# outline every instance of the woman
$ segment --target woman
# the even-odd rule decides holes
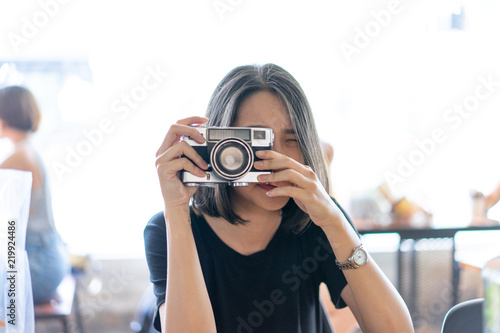
[[[338,307],[350,306],[363,332],[414,332],[407,308],[400,296],[372,259],[364,260],[359,237],[343,211],[328,194],[328,177],[310,107],[298,82],[285,70],[273,64],[260,66],[241,66],[228,73],[213,93],[207,112],[207,117],[192,117],[181,120],[171,126],[157,154],[156,164],[166,211],[153,216],[145,230],[146,253],[157,300],[155,327],[165,332],[332,332],[319,300],[319,286],[322,281],[327,285],[333,302]],[[189,144],[180,138],[188,136],[200,144],[205,140],[191,124],[205,124],[211,126],[259,127],[272,128],[274,135],[273,150],[262,151],[254,165],[257,170],[273,170],[272,174],[258,176],[259,183],[251,183],[247,188],[218,185],[214,188],[185,186],[178,176],[184,170],[200,177],[204,176],[208,166]],[[347,262],[354,252],[359,256],[359,266]]]
[[[21,170],[31,172],[33,178],[29,218],[26,233],[26,249],[28,256],[32,285],[34,303],[42,302],[50,298],[63,278],[70,270],[69,261],[65,247],[55,227],[52,213],[50,193],[44,166],[39,156],[30,143],[30,137],[38,128],[41,116],[37,103],[30,91],[25,88],[17,86],[11,86],[0,89],[0,138],[6,138],[10,140],[13,146],[13,150],[5,160],[0,164],[0,168]]]

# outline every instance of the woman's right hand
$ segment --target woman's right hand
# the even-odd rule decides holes
[[[197,187],[189,187],[184,185],[180,179],[180,174],[183,169],[197,176],[201,177],[205,176],[205,171],[208,167],[207,163],[201,157],[188,143],[182,140],[182,136],[189,136],[198,143],[203,143],[205,140],[201,134],[195,128],[190,125],[207,123],[208,118],[195,116],[179,120],[176,124],[172,125],[167,133],[163,142],[156,154],[156,165],[160,183],[162,194],[165,204],[165,208],[186,207],[189,203],[189,201],[196,191]]]

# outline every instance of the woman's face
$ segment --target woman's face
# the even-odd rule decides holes
[[[274,135],[273,150],[278,152],[304,164],[303,155],[298,144],[296,136],[288,112],[277,95],[267,91],[261,91],[250,96],[243,100],[238,108],[236,118],[232,126],[239,127],[259,127],[272,128]],[[263,184],[256,184],[254,183],[247,187],[240,187],[232,188],[232,204],[237,214],[241,214],[244,219],[246,210],[254,212],[258,210],[272,211],[276,212],[281,210],[286,204],[290,198],[288,197],[278,197],[270,198],[265,193],[271,188]],[[270,185],[279,186],[290,185],[287,181]]]

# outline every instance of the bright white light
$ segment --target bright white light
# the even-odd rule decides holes
[[[57,104],[65,122],[85,122],[98,115],[99,110],[95,101],[94,90],[92,84],[81,79],[75,76],[72,76],[67,79],[62,88],[57,99]]]

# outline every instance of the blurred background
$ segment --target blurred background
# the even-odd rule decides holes
[[[120,324],[127,325],[144,289],[148,287],[148,274],[144,259],[143,228],[151,216],[163,209],[154,163],[155,154],[169,126],[178,119],[192,115],[203,115],[213,89],[228,71],[238,65],[273,62],[287,69],[301,84],[311,104],[322,140],[333,147],[334,154],[330,169],[333,193],[362,229],[392,226],[396,203],[404,200],[425,214],[403,222],[410,226],[467,227],[473,219],[474,202],[471,192],[491,193],[500,183],[500,137],[498,130],[500,122],[500,2],[495,0],[343,1],[237,0],[153,1],[40,0],[0,1],[0,86],[19,84],[29,88],[41,105],[42,126],[34,139],[49,169],[57,228],[73,253],[91,257],[103,283],[87,300],[87,310],[119,314]],[[113,293],[109,302],[98,301],[99,294],[117,271],[128,277],[127,286],[134,294]],[[463,237],[463,246],[476,246],[479,242],[499,255],[498,231]],[[373,251],[393,253],[399,239],[369,241]],[[500,205],[494,206],[484,218],[500,220]],[[0,161],[9,153],[9,143],[0,140]],[[91,304],[108,305],[97,311]],[[390,259],[386,266],[390,276]]]

